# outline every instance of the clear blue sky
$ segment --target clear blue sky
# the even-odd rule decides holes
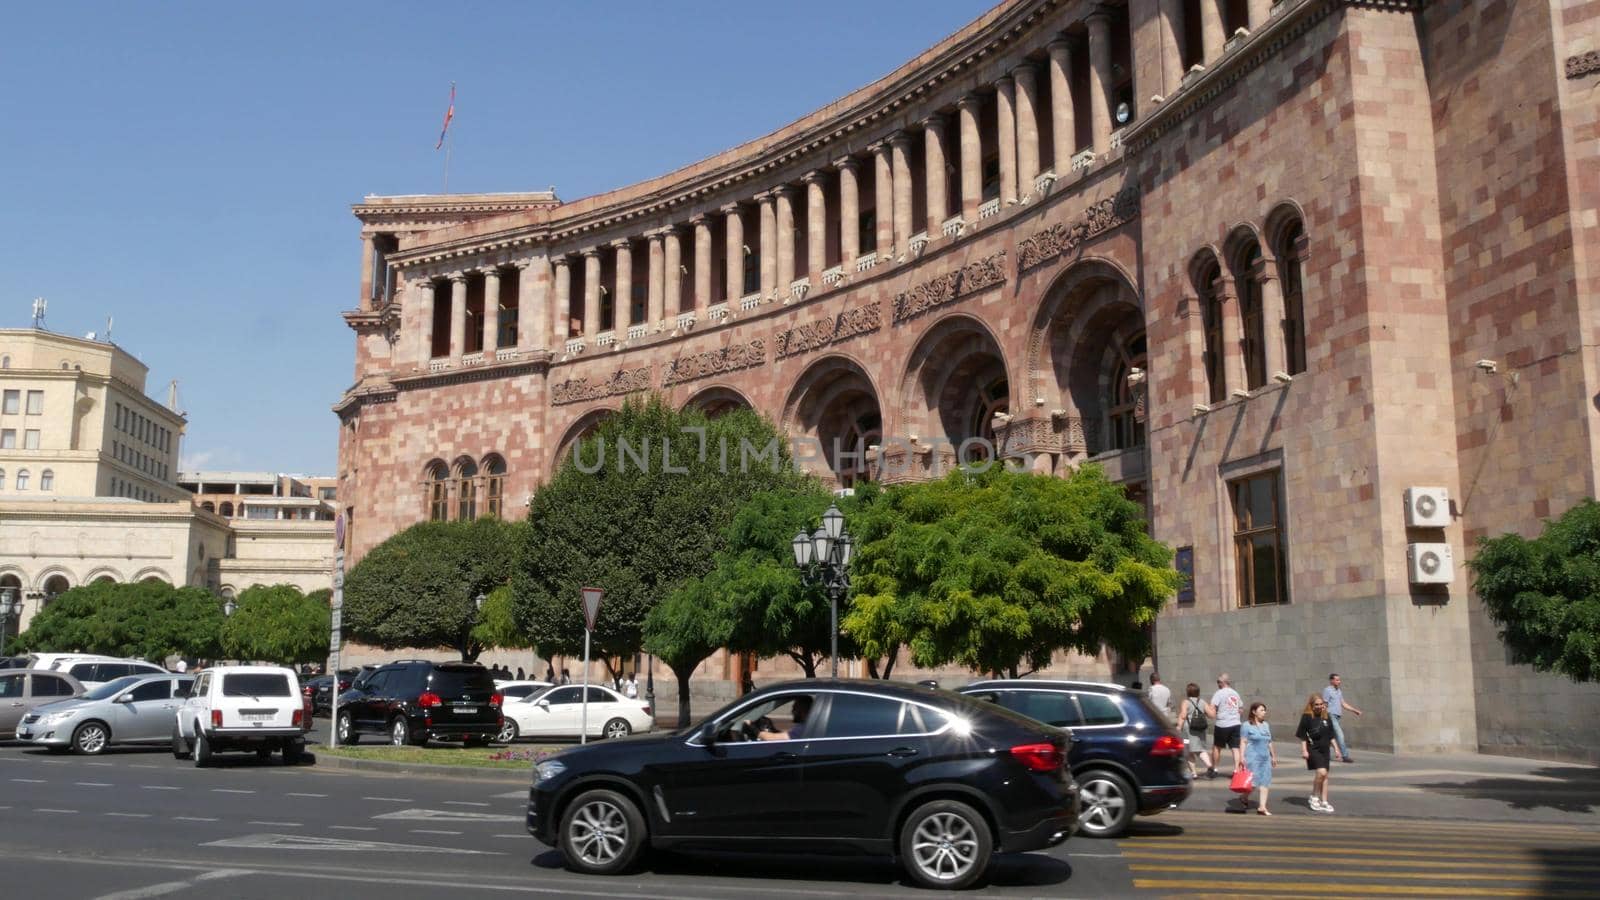
[[[25,326],[32,297],[49,299],[48,328],[82,335],[115,316],[114,340],[150,366],[149,393],[161,398],[174,377],[190,422],[182,454],[186,466],[333,473],[338,429],[329,407],[353,378],[353,336],[337,314],[355,303],[360,256],[357,224],[347,208],[363,196],[440,190],[442,157],[433,149],[452,79],[459,84],[449,187],[457,192],[555,189],[567,201],[653,176],[770,131],[888,72],[989,8],[989,0],[815,0],[801,5],[742,2],[500,3],[86,3],[56,1],[9,6],[0,41],[0,327]]]

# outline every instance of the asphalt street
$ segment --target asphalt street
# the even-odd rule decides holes
[[[218,768],[197,769],[163,751],[119,751],[95,759],[53,755],[11,744],[0,748],[0,885],[5,895],[32,898],[273,897],[407,898],[522,894],[571,897],[867,897],[918,895],[888,860],[734,855],[658,855],[636,874],[614,879],[582,877],[564,870],[560,854],[535,842],[522,828],[526,782],[395,776],[259,763],[253,755],[227,756]],[[1075,839],[1051,852],[1000,858],[979,897],[1095,897],[1197,893],[1425,896],[1592,896],[1600,878],[1600,839],[1589,826],[1552,823],[1314,815],[1286,790],[1272,818],[1222,813],[1228,795],[1215,784],[1205,782],[1188,808],[1141,821],[1133,837],[1112,843]],[[1353,790],[1342,810],[1363,803]]]

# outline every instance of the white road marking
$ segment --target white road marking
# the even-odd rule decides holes
[[[218,818],[208,817],[174,816],[174,820],[185,821],[208,822],[215,822],[220,820]]]
[[[113,786],[109,783],[77,782],[76,782],[75,783],[76,786],[87,786],[100,787]]]
[[[303,823],[272,821],[250,820],[247,824],[275,827],[303,827]]]
[[[129,766],[130,768],[151,769],[155,769],[162,768],[157,766],[145,764],[133,764]]]
[[[111,767],[113,764],[106,762],[89,762],[85,764],[89,766],[104,767]]]
[[[517,790],[493,795],[493,799],[506,799],[510,798],[521,799],[526,799],[528,795],[528,790]]]
[[[34,811],[40,813],[76,814],[78,810],[68,809],[44,808],[35,808]]]
[[[457,805],[479,807],[487,807],[491,804],[485,802],[463,801],[444,801],[444,805]]]
[[[46,783],[48,781],[41,779],[14,778],[10,781],[22,783]]]
[[[165,786],[143,785],[142,788],[152,790],[181,790],[182,788],[175,786]]]
[[[492,836],[493,838],[516,839],[522,839],[530,837],[528,834],[497,834]]]
[[[257,792],[253,790],[230,789],[212,789],[212,792],[236,794],[253,794]]]
[[[252,873],[248,870],[238,869],[221,869],[202,873],[188,881],[167,882],[100,895],[96,900],[144,900],[173,893],[197,886],[201,882],[223,879]]]
[[[314,798],[326,798],[328,794],[316,793],[290,792],[286,796]]]
[[[141,813],[112,812],[108,812],[103,815],[111,817],[140,818],[149,818],[151,814]]]
[[[372,801],[409,803],[414,801],[408,798],[376,797],[372,797],[364,797],[361,799]]]
[[[379,829],[374,827],[362,826],[355,826],[334,825],[328,826],[330,830],[365,831],[375,831]]]
[[[471,849],[319,837],[307,835],[255,834],[209,842],[205,846],[256,849],[338,851],[342,852],[359,851],[389,851],[422,852],[473,855],[504,855],[493,851],[484,851]]]
[[[526,816],[450,810],[436,810],[412,808],[376,815],[371,818],[376,819],[413,820],[459,822],[471,821],[482,822],[524,822]]]
[[[411,833],[446,835],[459,835],[463,832],[458,831],[446,830],[422,829],[412,829]]]

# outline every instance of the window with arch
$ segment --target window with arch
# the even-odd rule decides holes
[[[457,519],[463,521],[473,521],[477,516],[477,480],[478,466],[470,460],[463,460],[458,463],[456,475],[457,489]]]
[[[216,513],[216,507],[212,501],[206,501],[201,504],[201,508],[205,511],[211,513]]]
[[[0,369],[9,369],[11,366],[11,359],[9,355],[0,356]]]
[[[28,469],[19,469],[15,478],[15,489],[18,491],[27,491],[30,478],[30,473]]]
[[[1283,335],[1285,352],[1285,364],[1289,375],[1306,372],[1306,337],[1303,286],[1302,257],[1304,252],[1305,236],[1300,222],[1294,221],[1282,229],[1277,253],[1284,299]]]
[[[432,521],[444,521],[448,519],[448,486],[449,474],[447,468],[441,461],[432,465],[428,471],[426,484],[428,507],[428,518]]]
[[[39,480],[39,490],[45,492],[53,491],[53,470],[46,469],[41,472]]]
[[[1141,447],[1146,443],[1143,402],[1144,386],[1131,381],[1135,368],[1142,374],[1148,372],[1147,341],[1145,334],[1141,332],[1130,339],[1121,347],[1109,387],[1108,418],[1109,450],[1120,450]]]
[[[841,487],[850,487],[873,480],[873,473],[867,451],[870,446],[880,443],[882,439],[881,416],[875,412],[862,414],[852,421],[840,444],[850,452],[849,464],[838,465],[838,476]]]
[[[231,518],[234,514],[234,507],[232,503],[227,501],[225,501],[220,505],[219,512],[221,516]]]
[[[1220,269],[1214,259],[1208,258],[1201,266],[1197,275],[1195,286],[1201,314],[1204,340],[1203,361],[1208,390],[1208,401],[1214,403],[1221,402],[1226,396],[1222,350],[1222,306],[1218,288]]]
[[[6,474],[4,468],[0,468],[0,490],[4,490],[5,486],[5,476]]]
[[[68,580],[64,575],[58,574],[48,577],[43,586],[43,605],[47,605],[59,595],[70,588]]]
[[[1262,271],[1262,254],[1258,244],[1252,243],[1239,253],[1236,277],[1239,294],[1239,307],[1242,327],[1241,348],[1245,365],[1246,389],[1254,390],[1265,385],[1267,380],[1265,344],[1266,335],[1262,288],[1259,275]]]
[[[979,463],[989,460],[998,449],[998,442],[994,428],[994,415],[1009,412],[1009,386],[1007,377],[1000,376],[981,388],[968,433],[980,439],[980,443],[968,444],[961,463]]]
[[[503,501],[506,466],[502,458],[496,455],[486,459],[484,464],[485,480],[485,514],[496,519],[503,518]]]

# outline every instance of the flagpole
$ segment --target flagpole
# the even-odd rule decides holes
[[[451,142],[447,131],[445,137],[445,152],[443,174],[443,194],[448,194],[448,176],[451,148]]]

